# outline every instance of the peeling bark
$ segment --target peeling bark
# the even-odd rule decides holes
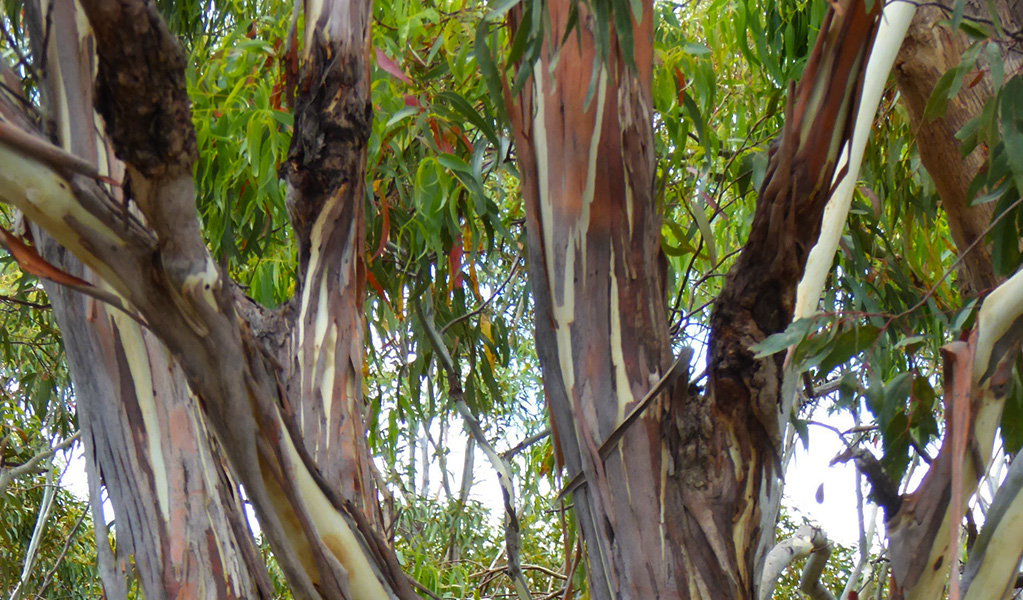
[[[191,171],[195,150],[183,77],[184,57],[151,5],[140,1],[82,2],[94,30],[99,61],[96,97],[118,156],[124,160],[133,211],[126,218],[121,201],[92,177],[65,168],[60,160],[47,162],[0,142],[0,196],[24,212],[97,275],[104,285],[131,305],[172,356],[198,400],[202,420],[222,447],[232,474],[243,485],[296,598],[415,598],[406,578],[373,524],[378,517],[362,512],[376,501],[344,488],[344,477],[368,490],[362,473],[322,474],[316,460],[333,460],[307,448],[295,413],[303,392],[288,387],[292,361],[278,361],[287,344],[288,309],[274,316],[255,307],[215,265],[200,236]],[[361,216],[341,209],[341,199],[360,199],[365,137],[354,136],[344,164],[346,195],[325,187],[314,223],[308,237],[311,258],[306,283],[319,285],[319,298],[329,278],[341,284],[330,292],[347,295],[338,308],[317,300],[313,331],[314,364],[301,364],[306,358],[297,349],[294,369],[304,377],[311,372],[321,405],[334,403],[358,416],[361,366],[361,263]],[[348,52],[366,82],[369,4],[310,3],[306,17],[308,41],[318,40],[330,61],[306,67],[307,74],[321,68],[327,82],[340,70],[342,84],[346,71],[334,58]],[[180,445],[188,428],[179,407],[168,400],[151,398],[138,388],[138,408],[125,411],[130,422],[123,445],[147,452],[145,466],[160,474],[152,450],[154,444]],[[128,334],[123,318],[114,317],[110,329],[123,346],[122,359],[104,364],[124,382],[159,378],[158,345]],[[299,105],[360,105],[368,125],[368,105],[355,87],[334,86],[331,97],[314,97],[321,89],[311,84],[302,89]],[[135,555],[154,570],[167,567],[167,554],[182,551],[173,545],[167,549],[140,523],[135,539],[148,545]],[[336,441],[347,461],[366,460],[359,419]],[[207,597],[206,589],[177,588],[161,580],[153,584],[152,596]],[[173,526],[181,514],[162,502],[159,488],[147,509],[161,514]],[[329,382],[326,356],[346,356],[337,380]],[[195,481],[210,481],[209,459],[201,458]],[[315,163],[301,162],[295,172],[306,181]],[[187,494],[189,482],[175,479],[170,484]],[[336,329],[324,335],[319,323],[334,322]],[[183,391],[181,376],[167,383]],[[298,327],[302,347],[309,332]],[[168,455],[175,461],[188,446]],[[202,426],[193,426],[200,440]],[[211,559],[211,571],[221,567]]]
[[[756,361],[748,346],[784,329],[791,318],[796,286],[809,250],[816,238],[840,147],[849,139],[867,51],[873,40],[880,2],[868,13],[861,2],[846,2],[826,22],[803,79],[790,101],[786,128],[773,150],[750,237],[717,302],[712,321],[709,395],[691,397],[684,383],[661,395],[640,419],[620,434],[615,428],[671,363],[663,297],[663,261],[657,242],[661,213],[652,195],[653,153],[650,94],[652,7],[645,2],[642,20],[632,22],[636,68],[626,67],[613,35],[608,61],[599,62],[594,99],[582,110],[594,60],[592,16],[579,6],[579,25],[557,49],[549,38],[531,80],[515,104],[508,98],[526,203],[531,283],[536,307],[536,337],[553,424],[570,476],[581,472],[586,482],[573,495],[588,553],[591,595],[595,598],[754,598],[765,554],[773,535],[780,489],[778,468],[781,356]],[[571,2],[547,3],[551,31],[561,31],[567,21]],[[621,434],[620,445],[605,461],[597,451],[603,440]],[[554,69],[546,58],[558,52]]]
[[[557,437],[570,475],[584,472],[587,483],[574,493],[574,502],[588,552],[591,596],[600,599],[616,597],[649,598],[677,596],[678,553],[666,536],[665,527],[676,507],[665,504],[658,491],[671,468],[664,460],[659,419],[666,409],[667,393],[653,403],[648,418],[642,418],[625,432],[620,446],[628,452],[613,452],[605,465],[597,448],[671,362],[663,295],[664,264],[659,245],[660,210],[653,199],[653,156],[651,83],[653,15],[651,3],[644,3],[641,21],[633,23],[636,71],[627,67],[615,42],[596,76],[596,92],[586,111],[582,110],[595,61],[591,17],[580,4],[580,25],[558,50],[559,60],[551,73],[552,37],[515,107],[510,107],[526,202],[530,277],[536,312],[537,351],[544,371],[544,385]],[[571,2],[549,2],[550,31],[562,31],[568,20]]]
[[[118,310],[108,308],[76,292],[44,281],[63,339],[72,379],[92,477],[101,478],[118,518],[118,555],[134,563],[142,589],[149,598],[271,598],[273,589],[241,512],[241,506],[200,421],[182,373],[156,338]],[[108,173],[120,164],[108,161],[103,140],[96,135],[92,106],[92,32],[79,30],[74,2],[58,0],[54,6],[49,47],[37,53],[48,57],[46,88],[57,133],[64,148]],[[36,230],[43,257],[66,272],[92,279],[80,262],[59,247],[52,238]],[[103,586],[112,597],[124,597],[123,574],[109,565],[103,571]],[[105,531],[105,523],[98,514],[97,531]],[[28,9],[29,18],[44,11]],[[89,486],[98,495],[99,484]]]
[[[293,358],[289,364],[289,393],[297,398],[296,414],[303,440],[328,485],[361,509],[380,532],[383,528],[363,424],[365,405],[362,391],[363,331],[363,303],[365,283],[363,216],[366,147],[372,124],[369,63],[365,51],[369,44],[371,1],[353,3],[307,4],[304,58],[295,113],[295,130],[282,175],[288,184],[288,206],[298,243],[297,319],[292,328]],[[321,9],[317,15],[307,12],[314,7]]]
[[[132,557],[143,590],[148,598],[272,598],[273,590],[244,518],[240,501],[226,477],[217,452],[210,447],[182,374],[156,339],[118,311],[112,313],[70,290],[46,285],[60,326],[75,386],[79,420],[86,437],[87,460],[95,462],[118,519],[118,551]],[[73,258],[55,256],[59,251],[46,253],[52,262],[74,273]],[[105,579],[104,588],[117,586]],[[124,578],[117,571],[107,577]]]

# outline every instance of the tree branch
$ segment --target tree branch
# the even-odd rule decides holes
[[[0,302],[5,302],[39,310],[50,310],[52,305],[48,304],[36,303],[15,298],[8,296],[0,296]]]
[[[46,480],[47,480],[34,530],[30,539],[20,578],[10,596],[10,600],[20,600],[23,588],[29,579],[35,562],[39,544],[45,530],[46,524],[53,506],[56,493],[56,487],[53,483],[53,470],[48,470]]]
[[[890,478],[876,457],[864,448],[851,447],[832,459],[830,465],[843,464],[852,460],[859,471],[864,475],[871,487],[870,498],[884,510],[886,518],[890,518],[897,513],[901,505],[902,499],[899,493],[897,483]]]
[[[440,365],[447,375],[449,388],[449,396],[454,402],[456,409],[463,418],[467,429],[476,442],[483,450],[497,472],[503,495],[506,516],[505,527],[505,534],[507,553],[507,573],[520,600],[531,600],[531,595],[519,564],[519,525],[514,503],[514,492],[509,462],[500,455],[486,437],[479,422],[464,402],[459,375],[454,362],[433,322],[433,312],[424,310],[422,303],[416,302],[416,310]]]
[[[509,460],[515,456],[515,455],[539,441],[547,437],[550,433],[550,428],[544,428],[543,430],[525,439],[510,449],[501,454],[505,460]]]
[[[821,556],[811,556],[804,568],[801,580],[800,589],[809,594],[813,600],[832,599],[830,593],[819,583],[819,578],[830,552],[827,538],[819,528],[803,524],[791,537],[776,544],[767,555],[761,577],[759,600],[770,600],[781,573],[794,561],[812,555],[820,554]]]
[[[84,506],[81,514],[68,534],[68,538],[53,564],[52,568],[46,574],[36,594],[36,600],[42,600],[44,597],[44,593],[52,581],[55,574],[65,557],[75,538],[75,534],[83,522],[88,512],[88,508]]]
[[[470,318],[482,312],[502,291],[515,275],[520,267],[517,261],[513,266],[507,277],[487,300],[474,310],[453,319],[440,329],[441,334],[445,333],[450,327],[462,321]]]
[[[80,438],[81,432],[79,431],[59,444],[37,454],[24,463],[16,467],[8,469],[0,467],[0,495],[2,495],[11,482],[15,479],[35,472],[39,464],[53,456],[57,452],[63,450],[69,447]]]
[[[607,437],[601,444],[597,452],[601,460],[606,460],[627,430],[644,412],[655,398],[676,384],[676,380],[683,374],[688,375],[688,371],[693,352],[691,348],[685,347],[665,374],[652,386],[641,400],[632,408],[630,412]],[[579,471],[561,490],[555,500],[555,504],[559,503],[580,485],[584,483],[584,471]],[[687,380],[684,384],[689,385]]]

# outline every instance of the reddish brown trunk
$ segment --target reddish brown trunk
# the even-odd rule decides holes
[[[910,117],[920,158],[934,182],[946,215],[951,235],[961,253],[965,252],[958,279],[959,286],[965,296],[975,296],[993,288],[1000,281],[993,273],[989,246],[982,241],[975,243],[989,225],[994,203],[971,206],[967,193],[971,181],[987,158],[985,149],[980,146],[963,159],[960,155],[960,142],[954,136],[968,121],[978,115],[991,94],[990,80],[983,78],[974,84],[967,82],[956,96],[950,100],[943,116],[932,120],[923,118],[924,109],[938,80],[946,71],[959,63],[960,56],[969,44],[966,36],[937,24],[946,17],[940,7],[919,7],[895,63],[894,74],[902,100]]]
[[[578,28],[558,50],[559,60],[552,74],[546,58],[536,66],[533,87],[528,86],[512,112],[526,198],[531,280],[537,316],[537,343],[551,413],[569,474],[584,473],[587,483],[576,490],[574,500],[589,555],[591,595],[595,598],[625,597],[640,598],[673,597],[681,558],[665,537],[664,523],[673,517],[663,510],[658,491],[666,474],[658,418],[642,418],[625,432],[621,442],[628,454],[613,451],[605,464],[597,449],[656,379],[672,366],[663,301],[663,262],[659,247],[660,212],[652,197],[653,157],[651,84],[653,7],[646,2],[641,21],[634,24],[634,52],[637,69],[627,67],[617,45],[612,41],[609,59],[596,76],[592,71],[595,50],[592,31]],[[562,31],[567,23],[571,2],[549,2],[550,31]],[[583,111],[591,77],[596,77],[596,93]],[[666,394],[656,401],[651,414],[664,414]],[[580,4],[580,24],[593,23]],[[550,56],[555,49],[547,46],[540,54]]]
[[[848,2],[822,37],[789,109],[787,126],[772,156],[749,241],[716,305],[712,326],[709,394],[691,397],[685,379],[659,394],[635,423],[623,418],[671,367],[659,242],[660,209],[652,196],[654,172],[650,88],[653,7],[645,2],[642,20],[632,23],[636,67],[626,66],[612,33],[608,60],[599,64],[594,98],[585,105],[595,56],[593,16],[580,7],[579,25],[560,48],[544,47],[532,81],[510,109],[526,199],[531,284],[536,308],[537,349],[544,371],[545,390],[569,475],[583,474],[573,499],[588,552],[591,596],[595,598],[751,598],[756,593],[761,565],[773,533],[780,490],[778,475],[781,357],[755,360],[748,346],[784,329],[791,317],[796,285],[819,226],[839,144],[851,134],[851,114],[880,4],[868,14],[860,2]],[[551,31],[563,31],[572,3],[548,2]],[[552,70],[546,58],[556,54],[559,60]]]

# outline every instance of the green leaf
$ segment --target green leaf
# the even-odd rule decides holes
[[[493,22],[503,17],[507,12],[518,4],[522,0],[499,0],[498,2],[494,3],[485,18],[485,22]]]
[[[616,33],[618,38],[618,47],[622,53],[626,66],[631,67],[635,66],[632,24],[629,2],[631,0],[611,0],[612,4],[612,10]]]
[[[797,418],[794,413],[790,418],[790,422],[792,425],[794,430],[801,442],[805,451],[809,451],[809,430],[807,421]]]
[[[924,120],[933,120],[942,116],[946,109],[948,100],[952,97],[951,89],[955,81],[959,75],[958,69],[952,68],[945,72],[938,80],[925,106],[923,117]]]
[[[959,29],[972,39],[980,41],[986,40],[991,37],[990,33],[980,24],[967,20],[962,20],[959,25]]]
[[[487,41],[487,24],[485,20],[478,26],[475,39],[475,57],[489,93],[494,102],[501,122],[508,122],[508,118],[504,109],[503,96],[503,89],[500,72],[493,60]]]
[[[523,15],[523,23],[517,29],[508,52],[505,64],[506,68],[510,68],[518,62],[522,56],[531,38],[535,37],[530,27],[525,26],[525,23],[531,15]],[[523,9],[527,12],[531,11],[535,9],[533,3],[527,3]]]
[[[671,233],[677,242],[679,247],[690,253],[696,252],[690,241],[690,237],[684,229],[676,222],[672,220],[665,220],[663,224]]]
[[[416,114],[420,111],[417,107],[405,106],[394,113],[384,125],[384,130],[389,130],[396,124],[408,117]]]
[[[947,106],[947,102],[957,94],[961,87],[963,77],[975,64],[980,51],[983,45],[979,43],[974,43],[962,54],[959,64],[950,69],[940,77],[924,108],[923,119],[932,120],[943,116]]]
[[[706,145],[704,131],[705,127],[703,118],[698,107],[689,93],[685,92],[683,95],[683,103],[685,108],[693,122],[699,139]]]
[[[464,97],[455,92],[445,91],[436,95],[436,100],[442,101],[446,103],[459,114],[475,126],[490,142],[496,148],[499,144],[498,137],[494,125],[476,111]],[[500,98],[494,100],[499,103]]]
[[[996,91],[1002,87],[1003,83],[1003,62],[999,46],[995,41],[990,41],[985,45],[985,49],[992,79],[992,88]]]
[[[706,45],[694,42],[687,42],[683,47],[683,51],[688,54],[699,57],[705,57],[711,55],[711,50]]]
[[[704,207],[701,203],[690,202],[689,207],[696,221],[702,237],[710,265],[717,265],[717,256],[716,245]]]
[[[953,8],[953,12],[951,18],[951,29],[958,29],[962,21],[966,0],[956,0]]]
[[[1005,402],[1001,423],[1000,431],[1006,454],[1013,455],[1023,449],[1023,384],[1018,367],[1013,368],[1012,389]]]
[[[1001,100],[1001,119],[1003,140],[1008,160],[1008,166],[1012,173],[1015,183],[1017,192],[1023,193],[1023,75],[1016,75],[1003,88]]]
[[[971,206],[988,203],[994,201],[1000,200],[1012,187],[1012,182],[1007,180],[997,187],[988,193],[976,198],[971,202]]]
[[[443,166],[453,171],[472,175],[472,170],[466,162],[453,154],[444,153],[437,156],[437,161]]]
[[[818,364],[819,374],[825,375],[837,367],[849,361],[852,357],[869,348],[875,343],[880,334],[880,328],[869,324],[862,326],[855,326],[844,331],[837,336],[831,346],[831,352]]]
[[[774,334],[769,336],[761,342],[753,345],[750,349],[755,352],[754,358],[763,358],[777,353],[803,340],[808,333],[813,320],[809,318],[804,318],[791,323],[783,332]]]

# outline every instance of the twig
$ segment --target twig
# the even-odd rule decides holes
[[[412,586],[416,588],[420,592],[427,595],[433,600],[443,600],[442,596],[439,596],[433,592],[417,580],[410,576],[406,575],[408,580]]]
[[[58,568],[62,562],[74,540],[75,534],[83,522],[85,517],[88,513],[88,507],[85,507],[68,535],[68,538],[57,558],[53,566],[44,578],[36,595],[36,600],[43,600],[45,591],[52,581],[55,574]]]
[[[581,540],[577,540],[575,551],[569,570],[566,573],[566,587],[562,596],[562,600],[570,600],[574,591],[573,576],[581,560],[582,554],[582,545]]]
[[[8,469],[4,468],[0,468],[0,494],[3,494],[10,483],[15,479],[33,472],[41,462],[50,458],[57,452],[67,448],[80,438],[80,430],[56,446],[50,448],[37,454],[24,463],[16,467]]]
[[[416,301],[416,310],[440,365],[447,375],[448,383],[448,395],[454,402],[456,410],[460,413],[470,434],[487,456],[497,473],[502,490],[506,515],[505,530],[505,537],[507,553],[506,571],[519,600],[531,600],[531,594],[519,564],[519,526],[518,519],[514,506],[514,491],[508,462],[499,455],[486,437],[479,422],[469,409],[464,400],[458,373],[453,360],[441,336],[433,322],[432,312],[424,311],[422,303]]]
[[[550,434],[550,428],[544,428],[543,430],[525,439],[510,449],[501,454],[506,461],[510,459],[520,452],[546,437]]]
[[[50,304],[46,304],[36,303],[15,298],[8,296],[0,296],[0,302],[4,302],[41,310],[48,310],[51,308]]]
[[[520,568],[524,570],[533,570],[541,572],[553,578],[560,579],[568,579],[564,574],[556,572],[549,568],[540,565],[522,564]],[[468,575],[468,579],[473,579],[486,576],[496,572],[502,572],[506,570],[507,566],[497,567],[491,569],[487,569]]]
[[[866,532],[861,531],[860,540],[860,557],[850,574],[840,597],[842,599],[848,598],[850,592],[856,589],[863,570],[870,558],[869,547],[869,541],[873,539],[876,525],[877,509],[876,505],[871,508],[871,514],[870,523]],[[863,521],[862,512],[862,491],[858,490],[857,498],[861,525]],[[857,479],[861,478],[861,474],[857,471]]]
[[[665,374],[652,386],[643,399],[638,402],[624,419],[608,436],[601,444],[598,450],[598,454],[601,460],[606,460],[618,442],[628,429],[630,425],[638,419],[653,400],[659,396],[662,392],[671,388],[677,378],[683,373],[687,373],[693,352],[691,348],[686,347],[682,349],[679,356]],[[567,483],[555,499],[555,504],[560,503],[570,493],[585,481],[583,471],[580,471]]]
[[[979,243],[986,239],[986,235],[1006,216],[1013,212],[1015,208],[1023,204],[1023,196],[1010,205],[1001,213],[993,219],[990,223],[974,240],[966,249],[959,254],[956,259],[944,272],[938,280],[920,299],[917,303],[898,314],[891,317],[882,329],[882,333],[891,323],[900,318],[914,312],[925,304],[937,290],[944,281],[959,265],[974,248]]]
[[[479,307],[470,312],[455,318],[449,322],[440,329],[441,334],[445,333],[450,327],[462,321],[470,318],[481,313],[502,291],[512,278],[518,271],[519,265],[517,262],[513,266],[508,276],[488,299],[483,302]]]
[[[23,588],[29,579],[37,556],[38,548],[45,530],[48,519],[53,506],[56,493],[56,487],[53,483],[53,469],[48,469],[46,476],[46,484],[43,494],[36,523],[28,545],[20,577],[10,596],[10,600],[20,600]]]
[[[893,517],[901,507],[902,499],[896,483],[890,478],[876,457],[865,449],[851,447],[834,458],[830,464],[845,463],[852,459],[857,468],[866,478],[871,487],[870,498],[884,510],[886,519]]]
[[[9,46],[18,58],[18,64],[24,67],[27,74],[38,82],[40,79],[33,64],[24,54],[11,33],[5,27],[2,20],[0,20],[0,32]]]

